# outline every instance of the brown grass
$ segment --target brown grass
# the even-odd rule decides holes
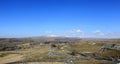
[[[32,48],[26,49],[25,49],[18,51],[23,55],[17,54],[11,54],[13,55],[9,54],[5,53],[6,54],[0,53],[1,54],[0,57],[1,55],[0,60],[0,64],[6,62],[10,62],[10,61],[12,62],[19,61],[23,60],[21,61],[27,61],[38,60],[47,59],[45,60],[50,59],[57,60],[58,58],[58,57],[50,57],[49,58],[48,53],[50,49],[49,50],[50,46],[49,44],[47,45],[45,45],[41,47],[40,45],[33,46],[35,47],[31,49]],[[68,46],[66,48],[66,50],[71,51],[76,50],[74,51],[81,52],[94,52],[98,51],[98,50],[101,46],[105,44],[106,43],[101,42],[103,43],[97,43],[94,45],[88,44],[93,42],[94,41],[89,41],[91,42],[87,41],[79,41],[79,42],[71,44],[67,44],[64,46]],[[98,64],[100,62],[106,62],[102,60],[96,60],[92,58],[91,58],[87,60],[83,60],[79,61],[75,60],[75,62],[79,62],[83,64]],[[58,54],[63,55],[58,59],[67,59],[67,52],[65,52],[61,51],[60,47],[55,49]],[[39,62],[41,63],[37,62],[32,63],[34,62],[32,62],[28,64],[53,64],[50,62]],[[108,53],[104,52],[103,55],[104,56],[106,54],[112,53],[112,54],[116,52],[109,51],[109,53],[107,52]],[[55,64],[63,64],[65,63],[57,62],[52,63]],[[5,59],[9,57],[10,57],[14,58],[11,60],[7,59]],[[62,44],[58,44],[56,45],[60,45]],[[120,53],[116,54],[119,55]]]

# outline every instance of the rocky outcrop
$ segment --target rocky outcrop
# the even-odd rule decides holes
[[[110,60],[116,62],[120,61],[120,44],[105,44],[107,45],[103,45],[98,51],[98,52],[93,54],[93,58],[101,60]]]
[[[111,49],[120,51],[120,44],[107,44],[103,46],[102,46],[99,51],[106,50],[110,50]]]

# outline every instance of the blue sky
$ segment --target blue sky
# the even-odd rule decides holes
[[[118,0],[0,0],[0,36],[1,38],[6,37],[20,37],[39,36],[59,36],[78,37],[96,37],[103,38],[101,37],[110,38],[119,38],[120,36],[120,13],[120,1]]]

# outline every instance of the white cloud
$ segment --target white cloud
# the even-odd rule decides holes
[[[103,36],[105,35],[102,31],[98,30],[96,30],[92,32],[96,35]]]
[[[96,33],[101,33],[101,31],[99,30],[96,30],[92,32]]]
[[[79,29],[75,29],[77,30],[72,30],[73,33],[82,33],[83,31]]]
[[[47,35],[47,37],[55,37],[59,36],[54,34],[51,34]]]
[[[68,33],[67,37],[83,37],[84,36],[84,32],[82,30],[78,29],[73,29],[75,30],[71,30],[69,34]]]
[[[50,37],[57,37],[59,35],[55,35],[52,31],[45,31],[45,36]]]

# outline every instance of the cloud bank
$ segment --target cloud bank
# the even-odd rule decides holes
[[[62,37],[60,36],[65,37],[73,37],[86,38],[120,38],[120,32],[105,32],[101,30],[99,30],[99,29],[87,32],[84,31],[80,29],[75,29],[68,31],[68,33],[62,34],[57,34],[57,35],[53,33],[52,32],[51,30],[50,33],[47,34],[47,36],[52,37]]]

